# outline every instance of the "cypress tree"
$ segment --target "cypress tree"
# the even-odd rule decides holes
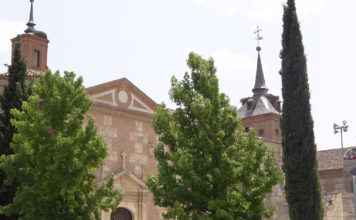
[[[311,114],[310,99],[307,71],[307,67],[301,33],[294,0],[288,0],[287,4],[284,8],[282,43],[282,50],[280,55],[282,60],[282,70],[281,68],[283,102],[282,129],[283,155],[284,169],[286,181],[286,198],[289,205],[289,214],[291,220],[319,220],[323,219],[323,207],[322,209],[316,154],[316,147],[314,139],[313,122]]]
[[[10,109],[20,109],[22,102],[28,98],[30,93],[29,84],[26,80],[27,74],[26,64],[22,61],[20,51],[17,46],[14,51],[14,55],[13,59],[12,64],[8,69],[8,75],[7,77],[8,81],[7,85],[4,89],[3,93],[0,97],[0,155],[8,155],[13,153],[12,148],[11,150],[10,145],[15,130],[13,126],[10,121],[11,119]],[[0,170],[0,206],[8,204],[12,202],[16,188],[15,183],[7,183],[4,181],[5,177],[4,171]],[[8,217],[0,215],[0,219],[9,220],[17,218],[15,217]]]

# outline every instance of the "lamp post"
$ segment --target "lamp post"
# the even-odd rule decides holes
[[[350,126],[347,125],[347,121],[343,120],[345,121],[343,121],[341,126],[335,123],[334,122],[333,129],[334,127],[334,132],[335,134],[340,133],[341,139],[341,147],[343,150],[343,133],[348,131],[348,127]]]

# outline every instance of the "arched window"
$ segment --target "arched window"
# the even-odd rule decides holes
[[[39,68],[40,66],[40,57],[41,59],[40,51],[36,49],[33,51],[33,55],[32,60],[33,58],[32,62],[33,60],[32,67],[35,68]]]
[[[133,217],[131,213],[128,209],[120,207],[121,208],[116,209],[111,215],[111,220],[133,220]]]

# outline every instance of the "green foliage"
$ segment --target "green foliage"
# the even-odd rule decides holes
[[[11,124],[11,109],[20,109],[22,102],[26,100],[29,96],[30,92],[30,85],[29,81],[26,81],[27,75],[26,64],[22,61],[20,51],[17,46],[14,51],[14,55],[13,59],[12,64],[8,69],[7,81],[7,85],[4,89],[3,93],[0,97],[0,155],[9,155],[13,153],[10,145],[15,129]],[[0,205],[6,205],[12,202],[16,189],[16,181],[11,182],[5,182],[6,177],[4,172],[0,169]],[[7,220],[16,219],[16,216],[11,216],[7,217],[0,214],[0,219]]]
[[[302,35],[300,29],[294,0],[288,0],[287,6],[284,7],[284,20],[282,42],[283,48],[281,52],[282,66],[281,73],[282,79],[283,107],[282,124],[283,158],[286,181],[286,195],[289,206],[289,214],[291,220],[319,220],[323,219],[323,211],[321,199],[318,172],[316,156],[316,147],[314,139],[313,124],[309,99],[310,99],[307,71],[306,59],[302,39]]]
[[[33,94],[22,106],[22,110],[12,110],[13,118],[12,122],[17,132],[14,136],[12,144],[13,155],[1,158],[1,168],[5,170],[10,182],[15,178],[19,183],[13,203],[0,209],[5,214],[18,213],[19,219],[28,220],[83,220],[100,219],[100,210],[105,209],[116,207],[119,197],[118,192],[113,190],[113,180],[97,185],[95,174],[97,167],[101,165],[106,155],[106,148],[102,140],[97,134],[92,120],[90,118],[84,125],[85,113],[90,109],[90,101],[86,95],[81,78],[76,78],[74,73],[66,72],[62,78],[58,73],[48,73],[36,81],[33,87]]]
[[[205,60],[196,54],[190,53],[188,61],[188,65],[191,70],[191,74],[186,73],[182,81],[172,78],[171,98],[178,106],[173,112],[162,105],[156,111],[153,124],[160,141],[155,150],[155,156],[158,162],[159,175],[150,177],[148,185],[154,195],[156,204],[167,209],[166,218],[185,220],[259,220],[269,212],[264,205],[265,196],[279,180],[280,176],[272,154],[268,151],[266,146],[252,134],[244,133],[235,108],[229,104],[229,100],[224,94],[220,93],[213,60]]]

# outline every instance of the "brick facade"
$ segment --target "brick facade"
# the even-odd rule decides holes
[[[34,34],[22,34],[12,39],[12,52],[18,44],[21,54],[25,63],[26,63],[28,69],[40,71],[44,72],[48,69],[47,64],[48,49],[48,45],[49,41],[45,38]]]

